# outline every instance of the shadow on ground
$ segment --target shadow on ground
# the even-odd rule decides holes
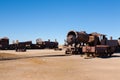
[[[103,59],[115,58],[120,58],[120,55],[113,54],[113,55],[109,57],[110,56],[106,57],[99,57]],[[119,54],[118,52],[117,54]]]
[[[36,56],[27,56],[23,57],[25,56],[20,57],[18,56],[19,57],[6,58],[0,58],[0,61],[11,60],[24,59],[32,58],[36,58],[49,57],[61,57],[70,56],[68,55],[63,54],[61,55],[48,55]]]
[[[62,57],[69,56],[71,55],[61,54],[58,54],[54,55],[49,55],[35,56],[24,56],[10,57],[0,57],[0,61],[14,60],[23,59],[33,58],[37,58],[50,57]],[[120,58],[120,55],[117,55],[120,54],[120,53],[116,53],[116,54],[114,54],[110,57],[97,57],[100,58],[104,59],[115,58]],[[90,58],[88,59],[93,59],[91,58]]]

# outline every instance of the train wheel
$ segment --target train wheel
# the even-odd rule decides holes
[[[113,53],[109,53],[108,56],[111,57]]]
[[[85,58],[83,59],[89,59],[90,57],[90,53],[85,53]]]
[[[65,51],[65,54],[69,54],[68,51]]]
[[[75,54],[75,51],[71,51],[71,54]]]
[[[96,53],[92,53],[92,57],[96,57]]]
[[[97,50],[95,50],[95,53],[93,53],[95,57],[98,57],[100,54],[99,55]]]

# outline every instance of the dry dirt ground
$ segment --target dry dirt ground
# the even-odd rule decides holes
[[[84,59],[84,55],[82,58],[80,55],[73,55],[69,56],[64,54],[64,49],[63,51],[45,50],[27,50],[27,52],[23,52],[7,51],[0,51],[0,80],[120,80],[120,55],[119,53],[115,54],[110,58],[98,58]]]

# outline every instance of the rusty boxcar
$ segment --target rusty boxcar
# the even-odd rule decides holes
[[[8,49],[9,45],[9,38],[5,37],[3,38],[1,38],[0,41],[0,49],[3,50]]]

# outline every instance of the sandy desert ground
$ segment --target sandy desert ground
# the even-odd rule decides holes
[[[7,50],[9,51],[0,51],[0,80],[120,80],[120,55],[119,53],[115,53],[111,58],[98,58],[84,59],[84,55],[82,58],[80,55],[65,55],[64,53],[64,49],[63,51],[45,50],[27,50],[27,52],[16,52],[12,50],[11,51]]]

